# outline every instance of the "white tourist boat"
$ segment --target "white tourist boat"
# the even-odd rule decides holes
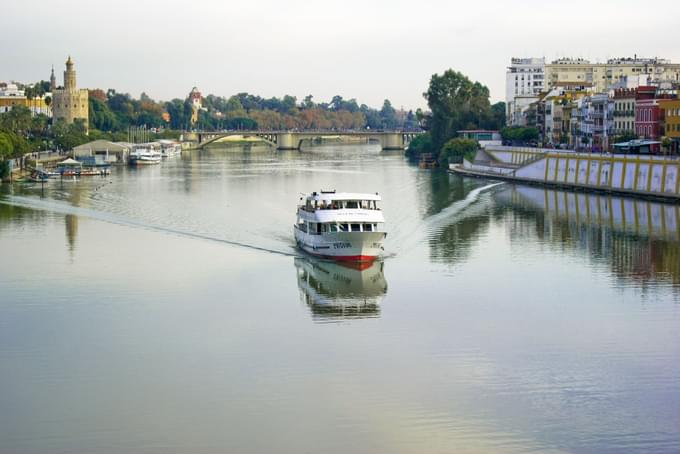
[[[297,245],[305,252],[320,257],[343,261],[368,262],[372,261],[380,255],[383,249],[383,241],[387,234],[383,231],[384,217],[377,203],[382,199],[378,194],[348,193],[338,193],[334,191],[321,191],[302,198],[297,210],[297,221],[294,227],[294,234]]]
[[[161,148],[161,154],[162,158],[167,158],[176,156],[181,154],[181,145],[177,142],[170,140],[159,140]]]
[[[130,153],[129,158],[129,165],[144,165],[159,164],[162,159],[161,153],[158,151],[151,148],[137,148]]]

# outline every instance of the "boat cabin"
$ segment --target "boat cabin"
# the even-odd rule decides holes
[[[383,221],[382,215],[378,203],[382,198],[377,194],[349,193],[340,193],[323,191],[319,193],[313,193],[305,198],[301,198],[302,204],[298,206],[298,215],[297,228],[301,231],[313,235],[320,235],[341,232],[379,232]],[[354,210],[363,212],[358,220]]]
[[[378,203],[381,199],[378,194],[340,193],[322,191],[321,193],[313,193],[305,199],[304,203],[298,207],[303,211],[312,212],[319,210],[332,210],[351,209],[374,210],[380,210]]]
[[[306,233],[314,235],[317,234],[319,235],[327,233],[348,232],[379,232],[379,223],[365,223],[323,222],[306,221],[299,218],[297,228]]]

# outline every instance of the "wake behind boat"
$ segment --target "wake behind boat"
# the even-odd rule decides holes
[[[386,234],[383,229],[384,217],[378,205],[381,198],[378,194],[346,193],[337,193],[333,191],[321,191],[300,199],[303,203],[297,207],[297,221],[294,227],[294,234],[297,245],[305,252],[320,257],[343,261],[370,262],[377,258],[383,250],[382,244]]]

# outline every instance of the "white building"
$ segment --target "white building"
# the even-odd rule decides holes
[[[513,57],[506,73],[506,120],[509,125],[518,126],[522,125],[523,113],[530,104],[538,100],[538,96],[544,88],[544,76],[545,58],[515,58]]]
[[[654,83],[669,82],[675,83],[680,82],[680,64],[671,62],[665,59],[655,58],[646,58],[635,56],[631,58],[616,58],[607,60],[606,63],[595,63],[579,58],[562,58],[545,65],[545,81],[546,87],[567,82],[582,82],[591,83],[595,92],[602,93],[606,91],[613,85],[627,78],[633,79],[642,76]]]
[[[25,106],[31,111],[32,115],[43,114],[51,117],[51,109],[47,99],[52,93],[47,93],[42,96],[28,99],[24,90],[20,88],[16,83],[11,82],[9,83],[0,83],[0,113],[5,113],[10,111],[16,106]]]

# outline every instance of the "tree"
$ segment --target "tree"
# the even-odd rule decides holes
[[[55,143],[61,150],[70,150],[77,146],[87,142],[89,139],[85,133],[86,129],[83,120],[79,119],[75,120],[73,124],[67,124],[63,119],[59,119],[54,124],[52,128]]]
[[[105,92],[103,90],[99,89],[92,89],[88,91],[89,98],[91,99],[93,98],[103,103],[107,102],[107,96]]]
[[[0,128],[2,128],[15,133],[24,133],[28,131],[31,125],[31,112],[29,108],[21,105],[15,105],[10,111],[5,113],[0,116]]]
[[[486,126],[489,129],[495,130],[499,130],[505,126],[506,122],[506,106],[505,102],[498,102],[490,106],[491,114],[491,123]]]
[[[434,74],[431,78],[428,91],[424,94],[432,113],[428,121],[432,136],[433,145],[435,149],[440,150],[444,143],[455,136],[458,130],[469,128],[479,128],[486,117],[491,117],[488,88],[477,82],[473,82],[462,74],[449,68],[443,75]]]
[[[672,142],[670,138],[666,136],[664,136],[663,138],[662,136],[661,144],[663,148],[664,152],[663,154],[668,154],[670,153],[670,149]]]
[[[396,112],[391,103],[388,99],[385,99],[382,107],[380,111],[380,115],[381,119],[382,127],[386,129],[394,129],[397,124],[396,116]]]
[[[506,127],[502,128],[500,132],[501,136],[504,141],[508,141],[512,143],[517,143],[528,144],[526,143],[537,141],[539,137],[539,131],[534,127],[521,127],[516,126],[512,127]]]
[[[406,155],[413,159],[417,159],[423,154],[433,153],[433,147],[431,135],[429,132],[417,136],[410,142],[408,147],[406,151]]]
[[[14,148],[12,141],[8,133],[0,132],[0,159],[6,160],[12,157]]]
[[[303,101],[303,107],[307,109],[313,108],[315,105],[313,101],[313,95],[310,94],[306,96],[305,97]]]
[[[9,167],[6,162],[13,156],[13,146],[12,142],[6,133],[0,132],[0,179],[6,179],[9,175]]]
[[[109,108],[107,104],[99,99],[99,97],[88,97],[89,109],[89,124],[91,128],[106,131],[113,131],[119,129],[119,125],[117,117]]]
[[[285,113],[287,113],[296,108],[297,102],[297,101],[296,97],[288,95],[284,95],[283,99],[281,103],[281,111]]]
[[[233,118],[228,120],[225,124],[226,129],[233,130],[246,130],[244,131],[253,130],[257,130],[258,126],[257,122],[249,118],[239,117]]]

